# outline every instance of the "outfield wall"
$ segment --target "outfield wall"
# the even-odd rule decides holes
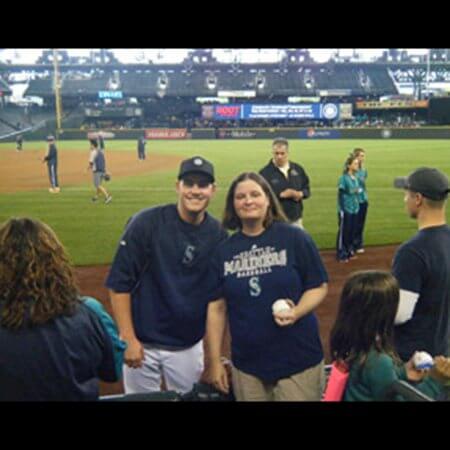
[[[423,127],[419,128],[366,128],[348,129],[326,128],[222,128],[194,129],[184,135],[186,139],[272,139],[281,136],[291,139],[313,140],[320,139],[436,139],[450,139],[450,127]],[[146,133],[150,130],[139,129],[121,130],[105,130],[115,134],[115,139],[137,140],[145,131],[148,139],[180,139],[182,135],[167,133],[155,133],[158,129],[152,129],[153,133]],[[66,129],[57,138],[61,140],[82,140],[87,139],[88,130]],[[36,132],[26,133],[25,140],[41,140],[52,131],[47,127]],[[160,129],[166,131],[168,129]]]

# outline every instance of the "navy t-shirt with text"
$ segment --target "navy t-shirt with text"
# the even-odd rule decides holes
[[[281,327],[273,320],[272,305],[277,299],[286,298],[293,300],[296,304],[305,291],[319,287],[328,280],[327,274],[312,238],[300,228],[288,224],[275,222],[259,236],[249,237],[240,232],[234,234],[218,247],[216,255],[212,261],[212,268],[221,295],[226,301],[232,341],[232,360],[237,369],[269,382],[292,375],[319,364],[324,359],[316,315],[312,312],[301,318],[293,326]]]

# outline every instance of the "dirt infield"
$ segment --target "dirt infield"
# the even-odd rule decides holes
[[[45,153],[45,147],[41,150],[31,148],[20,152],[13,150],[0,152],[0,164],[2,175],[0,179],[0,193],[12,193],[20,191],[29,191],[49,188],[49,183],[46,164],[42,163],[42,159]],[[178,156],[149,153],[146,160],[142,162],[138,160],[135,152],[106,151],[107,168],[114,178],[145,174],[160,170],[165,170],[178,167],[179,162],[184,158]],[[60,186],[79,185],[91,184],[91,172],[87,170],[89,155],[89,151],[87,148],[85,152],[65,150],[58,152],[58,177]]]
[[[344,281],[351,272],[358,270],[378,269],[385,270],[389,270],[391,265],[392,258],[397,245],[393,246],[384,246],[367,248],[365,253],[349,263],[338,263],[335,259],[335,251],[325,251],[321,252],[322,259],[327,269],[329,277],[329,292],[327,298],[318,308],[317,313],[320,329],[320,333],[326,356],[326,362],[330,361],[328,346],[328,338],[330,330],[335,318],[341,289]],[[107,290],[104,286],[104,283],[109,266],[95,266],[93,267],[80,267],[76,268],[76,272],[80,287],[83,294],[92,296],[100,300],[105,306],[110,313],[112,312]],[[101,394],[103,395],[123,392],[123,388],[121,383],[101,383]],[[229,356],[229,338],[227,338],[225,345],[225,354]]]

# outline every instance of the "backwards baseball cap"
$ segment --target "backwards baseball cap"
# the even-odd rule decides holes
[[[445,199],[450,191],[448,179],[446,175],[435,168],[422,167],[417,169],[408,176],[406,177],[397,177],[394,181],[394,187],[401,188],[420,193],[424,196],[432,200],[436,200],[437,201]]]
[[[205,175],[210,178],[211,182],[215,182],[214,173],[214,168],[212,164],[208,161],[201,157],[195,155],[195,157],[182,161],[179,172],[178,177],[179,180],[183,178],[189,174],[200,174]]]

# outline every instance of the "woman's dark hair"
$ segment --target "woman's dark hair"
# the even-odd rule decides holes
[[[277,198],[269,184],[262,176],[254,172],[244,172],[234,179],[227,193],[226,202],[222,223],[224,227],[233,230],[240,229],[242,228],[242,224],[241,220],[236,213],[234,206],[234,197],[236,188],[238,184],[244,181],[251,180],[257,183],[262,189],[269,200],[269,206],[266,217],[263,223],[264,228],[267,228],[275,221],[287,222],[288,221]]]
[[[70,315],[74,313],[79,303],[79,293],[68,258],[62,245],[51,228],[40,221],[27,218],[12,218],[0,227],[0,325],[6,328],[18,329],[27,325],[43,324],[55,317],[61,315]]]
[[[333,359],[345,361],[350,366],[357,360],[363,366],[371,349],[389,354],[396,361],[400,360],[394,348],[393,341],[394,322],[399,302],[399,286],[397,280],[388,272],[371,270],[369,271],[359,271],[350,275],[342,290],[337,317],[330,334],[330,351]]]
[[[354,153],[350,153],[346,160],[344,164],[344,168],[343,172],[345,175],[348,171],[350,166],[357,158],[357,157]]]

